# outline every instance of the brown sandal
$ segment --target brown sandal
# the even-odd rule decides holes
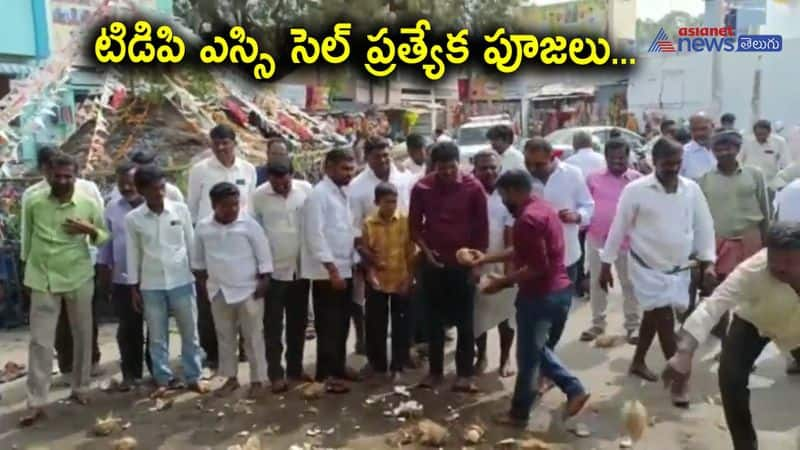
[[[46,418],[46,415],[43,409],[39,409],[35,409],[29,414],[22,417],[19,422],[19,426],[24,428],[29,427]]]
[[[326,392],[333,394],[346,394],[350,392],[350,388],[346,384],[344,381],[338,380],[331,380],[326,383]]]

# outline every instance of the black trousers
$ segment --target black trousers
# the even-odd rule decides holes
[[[475,285],[469,269],[461,267],[449,267],[439,268],[426,264],[422,274],[427,303],[429,344],[429,370],[431,375],[442,376],[444,371],[444,355],[445,327],[451,325],[457,327],[456,367],[457,377],[471,377],[474,373],[475,340],[474,333],[474,311]]]
[[[73,344],[72,333],[67,313],[67,308],[63,299],[56,329],[55,347],[59,371],[63,374],[71,373],[72,369],[73,351]],[[92,300],[92,364],[95,365],[99,363],[101,357],[98,340],[98,328],[96,306],[98,299],[97,290],[95,290],[95,294]]]
[[[366,337],[367,357],[371,367],[378,372],[385,372],[389,369],[394,372],[402,371],[404,366],[409,360],[409,326],[408,319],[410,297],[380,292],[367,285],[365,310],[366,318]],[[391,363],[387,368],[387,345],[389,318],[391,314]]]
[[[323,381],[331,377],[343,378],[346,374],[346,344],[350,319],[353,286],[352,279],[346,279],[347,286],[345,290],[339,291],[333,289],[330,281],[324,280],[318,280],[312,281],[312,289],[315,325],[317,337],[316,381]]]
[[[751,370],[756,360],[770,340],[760,336],[757,328],[751,323],[734,315],[727,334],[724,338],[718,373],[718,380],[726,422],[732,438],[734,450],[758,450],[758,444],[750,410],[750,391],[748,387],[748,383]],[[800,358],[800,349],[792,351],[792,355],[796,359]]]
[[[428,337],[427,304],[425,300],[425,291],[422,278],[422,270],[417,270],[415,275],[416,281],[409,299],[410,304],[408,317],[409,333],[413,343],[417,344],[428,343]]]
[[[588,273],[586,273],[584,269],[585,253],[585,242],[588,229],[579,230],[579,244],[581,252],[580,257],[578,261],[576,277],[574,283],[575,294],[579,297],[583,297],[586,293],[584,289],[584,284],[588,277]]]
[[[270,287],[265,302],[264,327],[266,354],[268,366],[268,375],[271,381],[283,380],[286,375],[291,378],[300,378],[303,372],[303,359],[305,339],[305,333],[308,320],[308,306],[309,280],[280,281],[273,278],[270,282]],[[283,341],[284,337],[284,316],[286,321],[285,334],[286,350],[285,357],[287,370],[285,372],[282,363],[284,355]]]
[[[211,309],[211,305],[204,286],[200,287],[199,282],[196,287],[197,320],[198,334],[200,345],[205,353],[205,361],[209,366],[216,367],[219,361],[218,354],[218,350],[215,326]]]
[[[143,375],[143,361],[147,363],[148,371],[152,372],[149,351],[146,345],[143,314],[134,310],[131,295],[131,289],[129,285],[113,284],[112,289],[112,301],[118,320],[118,325],[116,337],[120,353],[121,363],[121,370],[124,380],[132,380],[141,379]]]

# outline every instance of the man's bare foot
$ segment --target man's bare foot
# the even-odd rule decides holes
[[[42,420],[46,418],[46,415],[43,409],[39,408],[31,409],[30,412],[22,417],[19,422],[19,427],[29,427]]]
[[[68,398],[68,400],[75,403],[80,405],[84,405],[84,406],[89,404],[89,400],[87,396],[85,394],[81,394],[74,392],[72,392]]]
[[[256,400],[260,399],[264,397],[266,393],[266,387],[263,383],[255,382],[250,385],[247,395],[247,399]]]
[[[550,391],[554,387],[554,383],[549,379],[545,377],[540,377],[539,379],[538,386],[538,390],[540,395],[543,395]]]
[[[187,387],[189,390],[202,395],[207,394],[210,390],[207,382],[203,381],[194,381],[196,382],[189,383]],[[238,386],[238,380],[237,383]]]
[[[513,369],[509,368],[509,367],[508,363],[501,365],[498,370],[498,373],[501,378],[508,378],[514,376],[516,373]]]
[[[480,392],[478,387],[471,378],[463,377],[459,377],[454,384],[452,388],[453,391],[456,392],[474,394]]]
[[[163,398],[169,392],[169,388],[166,386],[159,386],[149,395],[150,399],[156,399]]]
[[[649,382],[654,382],[658,381],[658,376],[654,373],[644,364],[632,363],[629,369],[630,374],[641,378]]]
[[[238,379],[234,378],[228,378],[224,384],[219,388],[214,391],[214,396],[219,397],[225,397],[231,394],[239,388],[240,386]]]
[[[584,408],[590,397],[590,393],[584,393],[568,399],[565,408],[564,415],[565,419],[573,417],[579,413]]]
[[[474,368],[476,375],[480,375],[486,372],[488,365],[487,359],[486,359],[485,355],[483,356],[479,356]]]
[[[271,392],[274,394],[279,394],[287,392],[289,388],[288,383],[284,380],[278,380],[271,383]]]
[[[443,380],[443,376],[439,375],[429,375],[424,378],[418,383],[418,387],[422,389],[434,389],[438,387],[442,384]]]

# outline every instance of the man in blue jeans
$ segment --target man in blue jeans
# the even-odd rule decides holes
[[[143,311],[148,330],[149,341],[148,345],[153,367],[153,376],[158,386],[152,397],[162,397],[169,389],[178,387],[169,364],[169,314],[174,315],[181,338],[181,357],[183,373],[186,383],[191,390],[203,394],[208,392],[208,386],[200,380],[202,361],[197,325],[197,310],[194,287],[195,281],[189,265],[189,252],[193,239],[191,215],[186,205],[165,198],[165,178],[163,172],[155,166],[145,166],[135,170],[134,179],[136,189],[146,201],[126,216],[126,240],[128,279],[134,306],[138,311]]]
[[[504,276],[493,276],[481,284],[482,293],[492,294],[515,285],[519,287],[516,303],[517,339],[517,363],[519,372],[516,380],[511,409],[496,418],[499,424],[523,427],[527,425],[532,408],[539,395],[538,382],[540,373],[555,382],[567,396],[564,417],[572,417],[582,410],[590,396],[580,381],[565,367],[547,344],[549,340],[566,319],[572,287],[564,265],[564,240],[561,222],[557,213],[546,201],[532,194],[532,180],[524,170],[512,170],[503,174],[497,181],[497,188],[506,206],[515,218],[513,230],[513,248],[496,255],[477,255],[476,265],[512,260],[515,270]]]

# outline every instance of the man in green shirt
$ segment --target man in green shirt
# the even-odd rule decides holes
[[[29,367],[27,382],[29,414],[21,418],[21,426],[29,426],[44,417],[43,407],[47,402],[47,396],[50,386],[56,326],[63,300],[66,306],[72,330],[74,354],[73,362],[71,399],[80,404],[86,404],[90,379],[92,331],[92,300],[94,288],[94,270],[89,246],[102,244],[108,239],[101,208],[93,199],[75,190],[77,163],[68,155],[59,153],[53,156],[47,176],[50,189],[38,191],[24,200],[22,221],[24,253],[21,258],[26,261],[24,284],[31,289]]]
[[[733,271],[736,266],[763,248],[771,214],[768,189],[765,177],[759,168],[741,164],[737,159],[742,141],[741,135],[735,131],[721,131],[712,137],[712,151],[717,161],[717,166],[699,179],[698,183],[706,197],[714,223],[717,254],[715,270],[719,282]],[[727,316],[724,316],[712,333],[719,338],[724,337],[727,326]]]

